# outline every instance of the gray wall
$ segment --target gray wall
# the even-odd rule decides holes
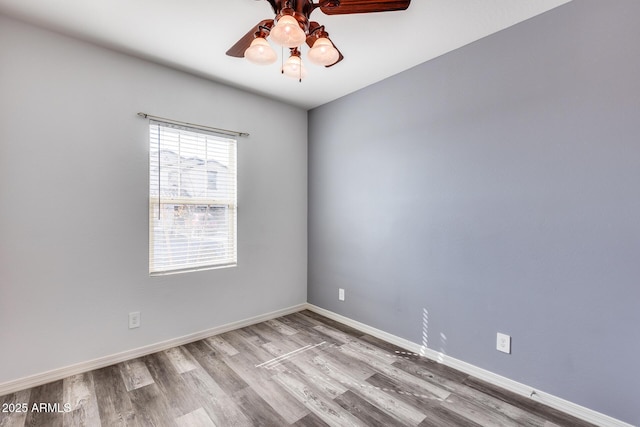
[[[154,343],[306,302],[307,198],[307,115],[305,111],[23,24],[0,15],[0,383]],[[148,277],[148,122],[135,115],[139,111],[175,119],[250,132],[251,136],[238,142],[238,267],[155,278]],[[140,309],[142,326],[131,331],[127,327],[127,313]],[[290,118],[286,134],[273,127],[284,117]]]
[[[309,273],[308,296],[311,303],[443,352],[448,355],[630,423],[640,424],[638,401],[640,338],[640,73],[640,2],[633,0],[611,2],[579,0],[566,5],[309,112]],[[497,331],[513,335],[511,356],[495,351]],[[346,289],[346,301],[338,302],[338,287]]]

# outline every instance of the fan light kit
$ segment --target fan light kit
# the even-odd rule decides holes
[[[314,64],[329,67],[338,64],[344,57],[330,39],[325,27],[317,22],[309,20],[310,14],[317,8],[328,15],[380,12],[403,10],[408,8],[411,0],[325,0],[315,3],[311,0],[266,0],[274,9],[275,19],[267,19],[260,22],[225,53],[229,56],[244,58],[257,65],[267,65],[275,63],[278,56],[267,39],[290,50],[288,59],[284,61],[281,70],[284,75],[301,80],[306,77],[307,71],[302,61],[301,54],[302,45],[306,43],[309,48],[306,58]]]

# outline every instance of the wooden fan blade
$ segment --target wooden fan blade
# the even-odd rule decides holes
[[[321,5],[320,8],[325,14],[330,15],[379,12],[406,10],[409,6],[411,0],[340,0],[340,5],[333,7],[330,4],[325,6]]]
[[[257,32],[260,31],[260,27],[264,27],[271,28],[274,23],[274,19],[268,19],[260,22],[253,28],[248,32],[226,52],[226,55],[234,57],[243,58],[245,50],[249,47],[251,43],[254,39]]]

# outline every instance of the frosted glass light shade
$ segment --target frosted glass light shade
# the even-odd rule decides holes
[[[315,64],[324,66],[331,65],[338,61],[339,57],[339,53],[337,49],[333,46],[332,42],[326,38],[322,37],[317,39],[308,53],[308,57],[311,62]]]
[[[282,46],[290,48],[298,47],[304,43],[306,39],[306,34],[301,28],[297,20],[293,16],[287,15],[283,15],[277,22],[276,26],[271,29],[270,34],[270,38],[276,43]]]
[[[277,59],[277,55],[276,53],[265,39],[260,37],[254,39],[251,43],[250,47],[245,50],[244,55],[246,59],[255,64],[260,65],[268,65],[274,63]]]
[[[282,70],[285,75],[292,78],[301,79],[307,77],[307,72],[299,56],[291,56],[285,63]]]

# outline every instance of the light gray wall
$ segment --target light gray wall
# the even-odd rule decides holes
[[[0,383],[154,343],[306,302],[307,198],[307,118],[306,111],[52,33],[0,16]],[[238,267],[155,278],[148,278],[148,122],[135,115],[140,111],[174,119],[249,132],[251,136],[238,142]],[[141,310],[142,327],[131,331],[127,327],[127,313]],[[279,132],[277,124],[287,117],[287,133]]]
[[[578,0],[309,112],[309,302],[445,353],[453,357],[631,423],[640,424],[638,400],[640,336],[640,58],[640,1]],[[496,331],[514,336],[511,356],[496,351]],[[338,287],[346,289],[346,301],[338,302]]]

